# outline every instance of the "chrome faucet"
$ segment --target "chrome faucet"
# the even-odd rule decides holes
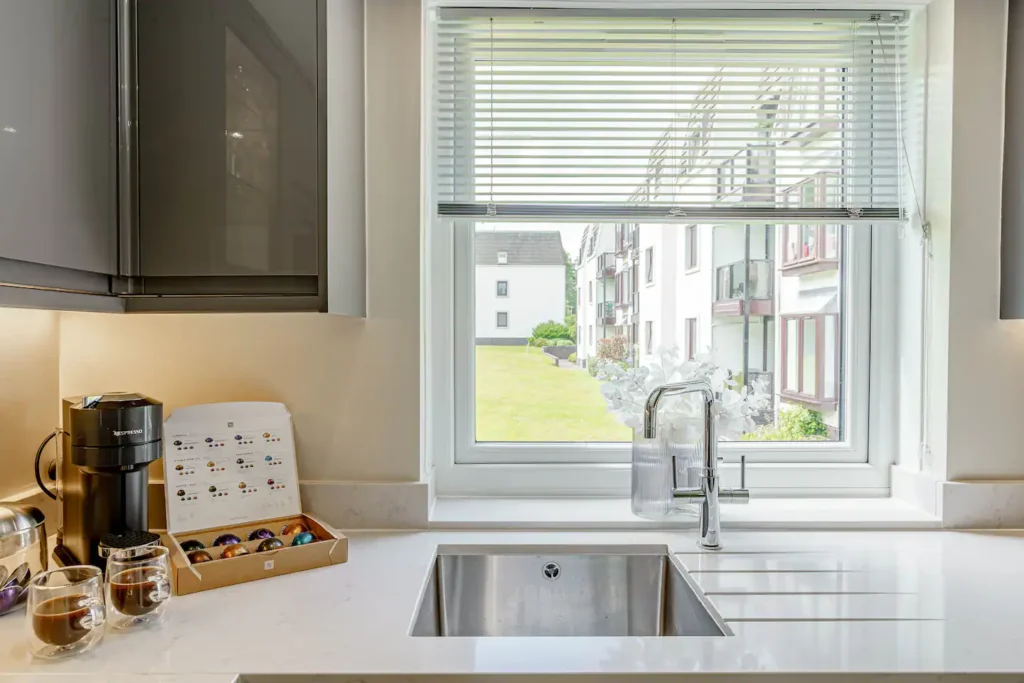
[[[721,548],[720,535],[720,503],[745,503],[749,502],[749,492],[745,486],[745,456],[741,456],[741,483],[739,489],[720,489],[719,482],[717,444],[712,407],[716,399],[710,384],[704,379],[660,386],[650,393],[644,408],[644,439],[655,439],[657,432],[657,410],[662,399],[667,396],[700,393],[704,404],[704,427],[702,436],[704,444],[703,465],[700,469],[700,486],[696,488],[679,488],[677,480],[677,469],[674,457],[671,464],[673,486],[672,495],[674,499],[700,504],[700,538],[698,543],[701,547],[716,550]]]

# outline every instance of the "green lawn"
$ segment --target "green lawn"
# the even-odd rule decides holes
[[[598,382],[585,371],[555,367],[551,359],[536,348],[500,346],[476,346],[476,437],[478,441],[530,441],[541,442],[630,441],[632,432],[607,412]]]

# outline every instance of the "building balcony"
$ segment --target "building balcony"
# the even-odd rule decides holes
[[[615,310],[613,302],[599,302],[596,306],[596,324],[601,325],[615,325]]]
[[[597,263],[597,277],[600,278],[614,277],[616,272],[616,256],[614,252],[606,252],[598,256]]]
[[[716,268],[716,280],[715,297],[712,310],[714,315],[723,316],[740,316],[747,314],[754,316],[774,316],[774,263],[770,260],[751,260],[748,264],[747,278],[745,282],[743,271],[744,261],[739,261]],[[749,285],[749,295],[745,296],[744,290]]]

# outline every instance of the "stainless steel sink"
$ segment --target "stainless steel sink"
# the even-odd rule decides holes
[[[412,630],[412,636],[444,637],[619,636],[723,636],[732,634],[678,562],[662,547],[530,547],[450,548],[441,546],[428,575]]]

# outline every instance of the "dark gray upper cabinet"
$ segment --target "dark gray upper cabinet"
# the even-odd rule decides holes
[[[317,103],[318,37],[317,0],[137,0],[137,32],[139,224],[139,270],[142,277],[205,276],[309,276],[310,293],[315,294],[319,262],[318,227],[323,196],[319,186],[318,141],[321,126]]]
[[[110,0],[0,0],[0,225],[0,282],[109,295],[109,276],[117,274],[116,152],[113,9]],[[109,308],[110,301],[98,307]]]
[[[1005,89],[1004,144],[1003,167],[1000,319],[1024,319],[1024,195],[1020,190],[1024,174],[1024,3],[1014,0],[1008,6],[1006,80]]]
[[[363,0],[39,0],[0,0],[0,211],[0,305],[29,305],[145,311],[329,310],[348,315],[365,315],[365,228],[363,147]],[[336,187],[328,186],[327,88],[340,106],[330,118],[338,136],[329,149],[345,151],[330,163]],[[32,298],[24,291],[12,293],[10,284],[72,294],[71,299]],[[328,84],[327,36],[340,58]],[[100,304],[72,296],[83,293],[103,294]],[[338,275],[328,287],[328,262]],[[333,205],[328,224],[328,193]]]

